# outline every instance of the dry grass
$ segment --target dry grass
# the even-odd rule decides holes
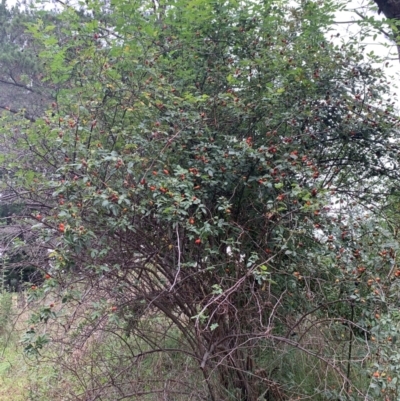
[[[133,332],[122,341],[108,331],[106,325],[94,327],[90,324],[77,327],[85,322],[90,308],[90,303],[74,310],[75,320],[68,333],[50,321],[46,328],[54,341],[47,347],[39,361],[25,356],[20,339],[26,328],[30,314],[29,306],[21,307],[14,296],[9,316],[13,317],[0,335],[0,401],[82,401],[93,398],[100,391],[101,400],[114,401],[117,397],[116,389],[109,385],[109,378],[113,376],[123,393],[133,395],[126,400],[157,401],[172,399],[177,401],[204,400],[207,392],[204,380],[199,374],[198,366],[190,357],[180,352],[154,352],[154,348],[185,350],[185,344],[179,332],[159,316],[151,314],[137,321]],[[322,362],[292,347],[278,344],[267,344],[256,363],[261,369],[257,374],[265,377],[270,384],[268,394],[275,400],[284,399],[301,389],[304,399],[326,400],[326,394],[343,386],[342,379]],[[300,342],[319,353],[322,349],[326,355],[346,354],[347,346],[335,343],[333,336],[335,331],[332,327],[319,326],[313,321],[312,327]],[[356,377],[354,370],[352,379],[363,389],[369,386],[364,377]],[[145,333],[152,345],[146,344],[136,333]],[[339,324],[337,330],[346,335],[346,328]],[[8,304],[2,302],[0,293],[0,309]],[[65,310],[65,322],[69,323],[68,319],[69,313]],[[77,331],[81,333],[81,337],[72,335]],[[235,399],[233,392],[227,399]],[[0,318],[5,314],[0,310]]]

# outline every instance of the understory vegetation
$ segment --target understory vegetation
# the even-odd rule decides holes
[[[339,1],[259,1],[211,0],[110,1],[88,0],[77,5],[60,2],[52,12],[45,9],[9,10],[2,2],[4,60],[0,59],[0,83],[30,96],[35,107],[1,104],[0,200],[2,268],[0,306],[0,386],[3,399],[107,401],[128,400],[276,401],[291,400],[400,400],[400,353],[396,345],[400,328],[399,206],[399,122],[394,84],[385,73],[385,60],[365,51],[357,38],[342,39],[333,30],[335,14],[345,6]],[[359,29],[366,35],[385,26],[364,15]]]

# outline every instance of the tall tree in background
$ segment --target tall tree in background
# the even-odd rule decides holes
[[[400,25],[399,27],[400,17],[400,2],[397,0],[374,0],[378,7],[378,14],[382,13],[386,18],[390,20],[393,25],[392,28],[394,42],[396,43],[398,52],[400,59],[400,36],[399,31]]]
[[[39,56],[43,48],[38,41],[34,40],[32,33],[28,29],[27,25],[44,20],[48,24],[56,21],[55,12],[45,11],[31,4],[8,6],[6,1],[2,0],[0,7],[0,112],[6,119],[8,115],[21,116],[28,123],[34,121],[44,113],[56,96],[60,87],[45,80],[43,62]],[[31,215],[33,211],[39,210],[41,205],[35,201],[31,202],[27,198],[23,202],[10,195],[10,187],[5,186],[3,190],[0,204],[1,232],[1,247],[4,258],[6,254],[11,265],[4,275],[5,285],[13,289],[20,289],[23,281],[35,281],[39,278],[37,269],[32,263],[32,252],[37,253],[37,247],[25,235],[25,227],[14,218],[18,215]],[[24,130],[14,129],[9,141],[2,141],[1,154],[13,153],[14,161],[17,165],[28,147],[32,151],[31,143]],[[29,166],[25,165],[26,177],[39,172],[43,168],[49,172],[49,165],[37,164],[31,158]],[[10,165],[3,165],[0,174],[0,178],[5,181],[14,174],[9,169]],[[26,245],[14,250],[12,244],[18,241]],[[57,40],[63,40],[61,34]],[[16,144],[25,143],[22,147]]]
[[[16,6],[9,8],[5,0],[2,0],[0,7],[0,109],[15,113],[23,109],[26,111],[25,116],[32,119],[36,116],[41,115],[48,106],[51,98],[51,92],[43,83],[42,66],[39,56],[40,50],[37,43],[35,44],[31,35],[27,29],[27,24],[39,18],[39,13],[30,12],[28,7],[24,8]]]

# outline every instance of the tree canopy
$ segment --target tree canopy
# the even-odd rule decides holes
[[[28,34],[40,51],[41,77],[54,92],[54,100],[35,122],[23,114],[3,115],[2,201],[19,206],[13,221],[25,235],[17,237],[5,225],[2,232],[11,252],[25,252],[27,264],[41,271],[43,282],[28,289],[30,300],[44,299],[34,311],[24,342],[29,355],[57,355],[60,371],[70,370],[81,380],[70,399],[156,399],[160,388],[175,399],[212,400],[273,400],[309,397],[316,399],[375,399],[398,396],[398,353],[393,351],[398,328],[398,282],[397,252],[399,173],[398,119],[393,102],[387,97],[391,86],[382,69],[357,51],[352,38],[338,45],[330,33],[338,2],[224,1],[116,1],[106,5],[95,0],[85,2],[80,11],[67,5],[51,18],[33,19]],[[165,375],[150,381],[141,363],[155,354],[178,361],[186,370],[173,391],[165,364]],[[104,334],[113,346],[93,350],[98,365],[90,371],[70,365],[67,353],[101,343]],[[293,362],[301,358],[316,369],[298,375]]]

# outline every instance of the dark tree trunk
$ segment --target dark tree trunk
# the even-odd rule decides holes
[[[400,19],[400,0],[374,0],[375,2],[378,6],[379,10],[378,12],[384,14],[386,18],[393,19]]]
[[[400,61],[400,0],[374,0],[378,7],[378,11],[379,15],[382,12],[386,18],[396,20],[399,22],[398,28],[393,30],[393,38],[396,43],[399,57]]]

